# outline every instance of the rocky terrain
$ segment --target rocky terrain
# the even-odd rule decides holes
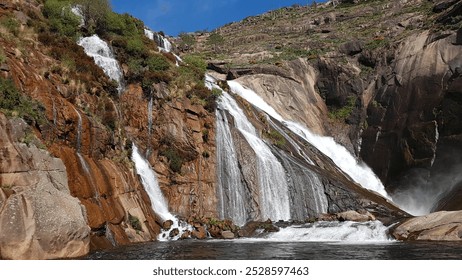
[[[461,125],[460,121],[461,7],[461,1],[339,1],[338,5],[295,6],[274,11],[227,25],[211,33],[192,35],[193,43],[182,36],[174,41],[185,62],[179,64],[171,53],[158,51],[162,44],[146,38],[143,23],[129,16],[108,12],[103,23],[97,16],[80,26],[80,22],[59,7],[59,21],[54,15],[55,1],[0,0],[0,221],[0,257],[7,259],[28,259],[73,258],[87,254],[91,250],[154,240],[163,229],[171,228],[152,209],[151,202],[131,159],[133,143],[140,149],[155,172],[170,212],[190,222],[194,229],[183,237],[206,238],[206,228],[214,238],[228,238],[248,235],[259,228],[270,228],[263,217],[240,230],[230,221],[220,221],[217,174],[216,109],[217,94],[202,85],[205,71],[216,77],[236,81],[258,92],[286,118],[302,123],[318,134],[331,136],[372,167],[392,194],[421,188],[438,189],[442,199],[434,205],[435,210],[461,210],[461,178],[455,176],[459,163]],[[311,164],[303,163],[295,144],[279,143],[271,132],[279,125],[270,126],[260,113],[243,100],[238,100],[261,135],[265,135],[274,153],[312,171],[320,178],[328,204],[326,215],[306,217],[310,221],[317,219],[360,220],[378,219],[387,224],[406,219],[410,216],[385,199],[358,186],[325,156],[314,148],[299,141],[300,148],[315,161]],[[412,218],[393,230],[397,239],[461,240],[459,212],[441,212],[427,218]],[[77,36],[89,36],[95,33],[109,42],[121,67],[124,79],[121,91],[77,44]],[[257,193],[254,156],[246,140],[234,128],[233,133],[239,144],[239,157],[250,164],[241,168],[244,183],[253,193]],[[252,210],[261,207],[255,199]],[[426,184],[411,184],[424,179]],[[210,40],[218,33],[220,40]]]

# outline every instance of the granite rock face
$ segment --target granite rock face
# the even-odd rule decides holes
[[[87,224],[85,209],[78,199],[71,196],[68,186],[66,168],[62,161],[58,158],[53,157],[45,150],[37,148],[34,143],[27,144],[19,142],[25,139],[26,134],[34,133],[28,130],[29,126],[20,119],[8,120],[4,115],[0,113],[0,163],[0,257],[8,259],[36,259],[73,258],[88,254],[90,246],[90,229]],[[32,141],[40,144],[39,139]]]
[[[462,211],[442,211],[440,212],[435,212],[424,216],[412,218],[401,224],[394,229],[392,233],[395,238],[399,240],[409,240],[432,241],[462,241]]]

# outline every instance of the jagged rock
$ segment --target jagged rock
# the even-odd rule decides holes
[[[8,72],[10,71],[10,67],[7,65],[9,64],[3,63],[1,64],[0,65],[0,71]]]
[[[234,239],[235,237],[234,233],[230,231],[223,231],[222,230],[221,235],[224,239]]]
[[[392,235],[399,240],[410,240],[433,241],[462,241],[462,211],[458,211],[450,212],[442,211],[419,217],[412,218],[402,223],[392,231]]]
[[[209,63],[208,61],[207,69],[208,69],[212,70],[221,74],[227,74],[229,70],[228,65],[226,62],[222,61],[210,61]]]

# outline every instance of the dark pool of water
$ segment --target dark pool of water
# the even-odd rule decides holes
[[[208,241],[190,240],[168,242],[152,242],[125,246],[109,250],[94,252],[87,256],[86,259],[123,260],[220,260],[246,259],[251,260],[270,259],[293,260],[335,260],[339,259],[372,260],[395,260],[442,259],[446,260],[453,259],[462,259],[462,243],[452,242],[399,242],[358,244],[311,242],[253,242],[212,240]]]

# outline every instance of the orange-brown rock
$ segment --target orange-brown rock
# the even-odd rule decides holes
[[[153,96],[153,113],[152,118],[153,122],[151,134],[148,128],[148,107],[149,99],[139,86],[130,85],[125,93],[121,96],[121,100],[124,104],[123,116],[127,125],[127,134],[133,139],[137,139],[137,145],[150,152],[149,160],[157,174],[161,189],[168,202],[170,211],[177,215],[186,217],[193,216],[216,216],[215,171],[216,158],[210,155],[215,155],[215,144],[214,115],[209,113],[201,106],[192,104],[188,98],[174,98],[170,101],[160,100]],[[156,95],[166,96],[170,93],[163,87],[158,87]],[[172,170],[172,160],[181,161],[181,167],[175,167],[179,170]]]

